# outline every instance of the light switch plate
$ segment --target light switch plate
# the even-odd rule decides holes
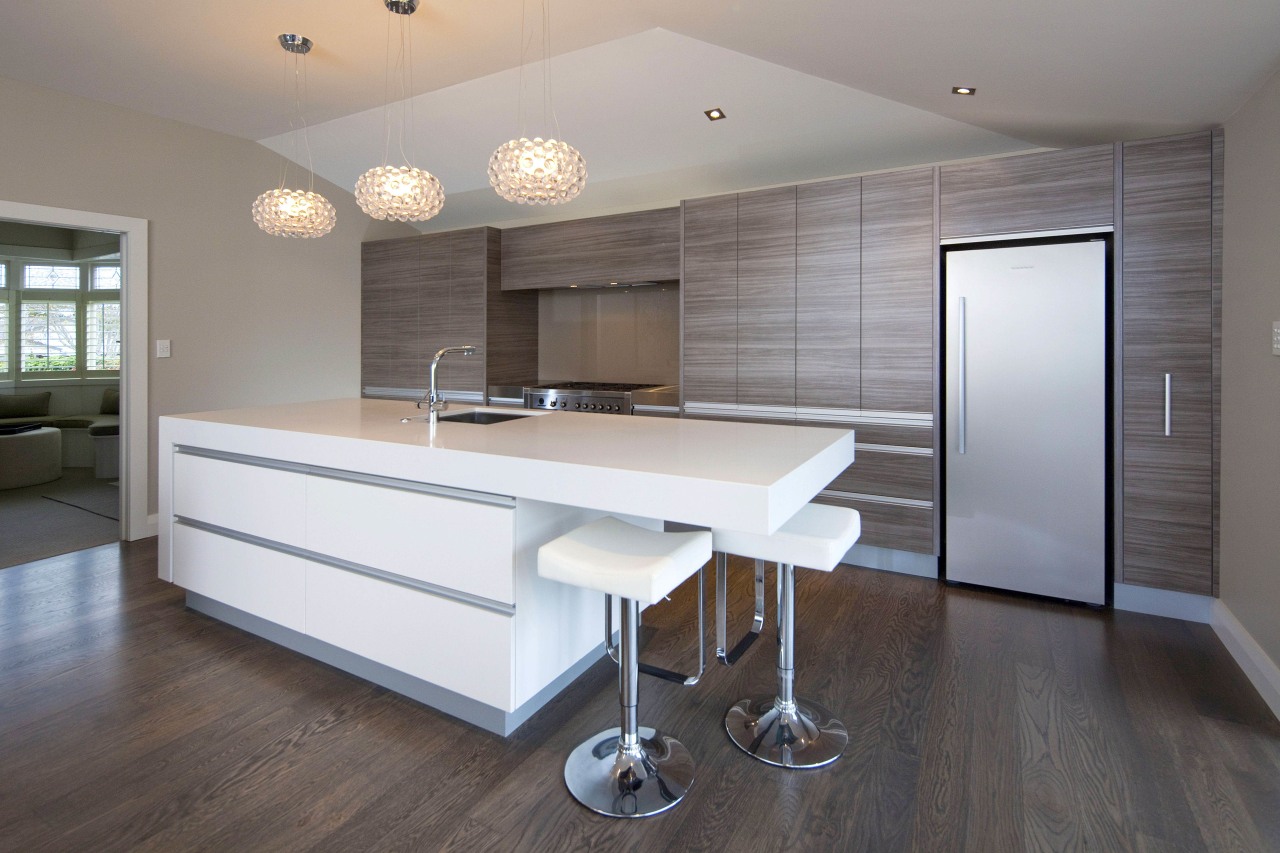
[[[171,341],[166,339],[159,339],[155,341],[156,351],[156,358],[167,358],[171,357]]]
[[[1272,355],[1280,356],[1280,321],[1275,321],[1273,324],[1272,351]]]

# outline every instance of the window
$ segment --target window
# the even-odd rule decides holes
[[[76,302],[36,302],[24,300],[21,305],[21,369],[22,373],[47,372],[75,372],[77,364]]]
[[[26,266],[23,287],[30,290],[39,289],[80,290],[80,268],[75,265],[40,265],[32,264]]]
[[[86,343],[86,359],[85,370],[90,371],[118,371],[120,367],[120,303],[115,301],[109,302],[98,301],[87,304],[85,337]]]
[[[121,269],[119,263],[30,261],[14,258],[0,258],[0,380],[79,378],[118,375],[121,364]]]
[[[0,377],[6,376],[10,372],[9,357],[9,305],[7,301],[0,301]]]
[[[96,291],[111,290],[120,291],[122,281],[121,268],[117,265],[93,265],[91,269],[91,289]]]

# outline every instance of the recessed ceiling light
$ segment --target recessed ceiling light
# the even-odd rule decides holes
[[[714,108],[704,111],[704,113],[710,121],[714,121],[722,119],[726,117],[724,111],[720,108]]]
[[[968,86],[955,86],[951,89],[952,94],[965,95],[976,95],[976,88]]]

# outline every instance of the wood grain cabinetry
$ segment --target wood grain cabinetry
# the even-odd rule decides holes
[[[795,406],[796,399],[796,187],[784,187],[739,195],[737,231],[737,403],[755,405]]]
[[[942,238],[1107,226],[1114,223],[1114,146],[1106,145],[1026,154],[942,167],[940,171],[940,228]]]
[[[419,395],[426,386],[430,358],[439,348],[472,344],[481,347],[481,357],[442,360],[438,377],[441,389],[472,396],[484,394],[487,384],[523,379],[537,368],[537,293],[506,293],[501,290],[499,231],[490,227],[456,231],[362,244],[361,343],[361,382],[366,394],[398,396]]]
[[[680,212],[678,207],[506,229],[501,234],[502,288],[510,290],[589,286],[646,281],[673,281],[680,277]]]
[[[861,410],[932,413],[934,406],[934,379],[935,279],[937,246],[934,197],[934,169],[926,168],[867,176],[862,179],[861,316]]]
[[[1207,595],[1215,592],[1214,549],[1214,413],[1215,409],[1214,342],[1216,191],[1220,189],[1220,162],[1216,162],[1214,136],[1206,133],[1183,137],[1127,143],[1123,147],[1123,404],[1123,517],[1122,580],[1127,583]]]
[[[861,288],[861,178],[852,178],[798,186],[797,191],[795,328],[795,404],[799,407],[860,408]]]
[[[738,200],[736,195],[686,201],[682,205],[683,226],[682,271],[682,351],[683,363],[682,394],[685,400],[732,404],[737,402],[737,241]]]

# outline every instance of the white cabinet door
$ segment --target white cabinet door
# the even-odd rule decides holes
[[[509,712],[514,710],[512,662],[512,617],[334,568],[311,563],[306,566],[306,615],[308,635],[400,671]]]
[[[306,560],[179,524],[173,527],[174,583],[188,590],[300,632],[305,630],[304,587]]]
[[[210,458],[183,453],[174,455],[172,512],[177,515],[302,548],[305,542],[305,514],[306,476],[300,473]]]
[[[313,551],[507,604],[514,603],[513,559],[514,541],[514,509],[393,488],[312,476],[307,485],[307,548]]]

